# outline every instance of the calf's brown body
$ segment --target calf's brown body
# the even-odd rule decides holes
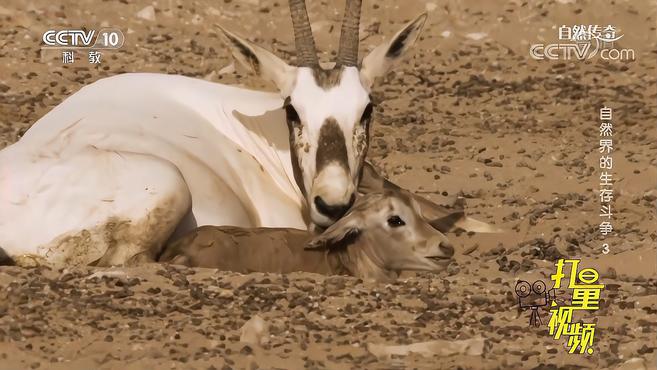
[[[329,250],[304,250],[305,245],[313,237],[309,232],[301,230],[281,228],[241,228],[226,226],[202,226],[166,247],[158,261],[195,267],[217,268],[221,270],[245,273],[256,272],[289,273],[299,271],[326,274],[335,274],[342,270],[337,267],[336,256],[329,256]],[[332,267],[328,260],[333,262]]]

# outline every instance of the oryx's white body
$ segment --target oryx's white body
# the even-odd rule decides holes
[[[166,239],[190,208],[194,222],[184,222],[181,232],[199,225],[223,225],[307,228],[303,215],[304,201],[292,173],[287,130],[280,95],[247,90],[185,77],[160,74],[125,74],[97,81],[74,94],[37,122],[20,141],[0,152],[0,246],[13,255],[27,253],[47,256],[50,261],[73,258],[65,262],[89,263],[101,257],[112,242],[108,230],[123,222],[128,235],[142,234],[146,237]],[[71,236],[79,246],[98,246],[76,251],[61,242]],[[79,237],[88,238],[92,243],[82,243]]]

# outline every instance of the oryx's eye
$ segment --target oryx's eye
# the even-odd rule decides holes
[[[399,216],[395,215],[396,216],[391,216],[387,221],[388,225],[393,228],[403,226],[405,225],[405,223]]]
[[[365,125],[368,124],[371,119],[371,117],[373,110],[373,105],[372,103],[368,103],[368,104],[363,112],[363,113],[360,120],[361,124]]]
[[[300,124],[300,119],[297,112],[294,107],[290,104],[286,104],[288,105],[285,105],[286,114],[286,118],[289,124],[290,123],[296,125]]]

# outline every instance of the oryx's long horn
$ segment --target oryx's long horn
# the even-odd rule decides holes
[[[297,52],[297,61],[299,67],[315,67],[319,65],[317,54],[311,28],[305,3],[305,0],[289,0],[289,6],[294,29],[295,41]]]
[[[337,65],[348,66],[357,66],[358,62],[359,32],[359,26],[362,0],[346,0],[345,12],[341,29],[341,34],[339,43],[339,47],[337,59]]]

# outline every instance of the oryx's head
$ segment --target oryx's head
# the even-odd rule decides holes
[[[370,122],[374,106],[370,100],[370,90],[375,78],[384,75],[405,53],[416,40],[426,19],[426,14],[421,15],[406,25],[389,41],[377,47],[364,58],[359,66],[358,59],[359,27],[361,0],[347,0],[341,32],[338,56],[334,67],[330,69],[320,68],[304,0],[289,0],[297,52],[297,66],[291,66],[270,52],[241,38],[230,32],[222,30],[235,56],[242,64],[276,84],[285,100],[284,106],[289,129],[291,153],[296,182],[305,196],[309,206],[311,220],[317,225],[328,226],[341,217],[349,208],[354,201],[363,161],[368,147]]]

